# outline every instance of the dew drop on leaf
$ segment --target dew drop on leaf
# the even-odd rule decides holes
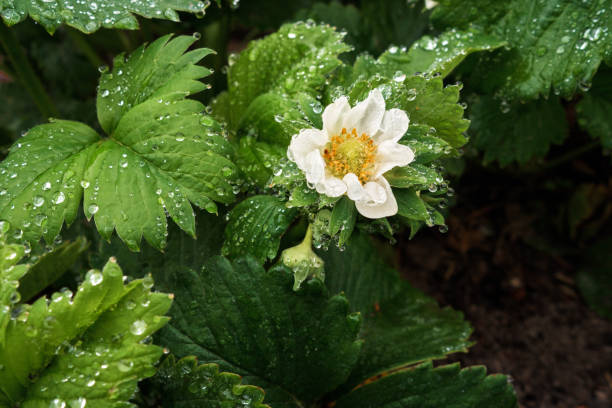
[[[135,320],[130,327],[130,332],[134,335],[138,336],[143,334],[146,330],[147,329],[147,325],[145,321],[141,320]]]

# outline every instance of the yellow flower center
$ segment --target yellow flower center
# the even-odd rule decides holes
[[[349,173],[354,173],[359,179],[362,184],[366,183],[372,175],[377,147],[372,140],[366,133],[358,134],[354,127],[349,133],[346,128],[343,128],[341,134],[332,136],[330,142],[324,147],[323,156],[330,171],[336,177],[342,178]]]

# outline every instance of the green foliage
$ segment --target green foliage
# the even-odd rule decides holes
[[[440,0],[431,17],[438,27],[456,27],[462,29],[477,27],[506,41],[511,49],[500,56],[490,59],[485,57],[481,65],[490,82],[506,96],[514,98],[534,98],[540,95],[547,96],[552,88],[555,93],[569,98],[577,89],[580,83],[590,83],[602,60],[610,62],[612,55],[610,36],[612,31],[612,1],[606,0],[580,2],[569,0],[516,0],[500,2],[495,0],[475,0],[467,2],[460,0]]]
[[[501,166],[505,166],[515,161],[523,164],[535,157],[542,157],[547,153],[551,144],[559,144],[565,139],[568,133],[568,129],[564,111],[558,98],[551,98],[547,100],[538,100],[526,103],[515,103],[511,105],[500,102],[490,97],[479,97],[472,106],[472,122],[471,131],[474,135],[474,145],[484,152],[484,162],[488,163],[497,160]]]
[[[19,291],[22,301],[26,302],[59,279],[68,269],[89,247],[89,243],[83,237],[79,237],[73,242],[67,241],[55,248],[50,252],[43,254],[29,269],[26,275],[21,278],[19,282]]]
[[[404,408],[436,408],[440,407],[457,408],[487,408],[491,407],[508,408],[514,408],[518,406],[516,398],[506,377],[501,375],[486,376],[486,369],[481,366],[467,368],[460,370],[459,363],[435,368],[429,362],[415,367],[393,372],[379,379],[356,388],[348,394],[336,400],[335,408],[364,408],[369,407],[388,408],[400,406]]]
[[[603,147],[612,150],[612,100],[609,95],[612,95],[612,68],[608,67],[602,67],[594,79],[591,89],[577,105],[576,109],[580,126],[589,132],[592,136],[600,139]]]
[[[382,69],[388,72],[399,72],[404,74],[425,73],[439,73],[444,78],[469,55],[475,52],[494,50],[505,45],[503,41],[495,37],[483,34],[477,31],[459,31],[455,29],[451,29],[437,37],[423,36],[407,51],[394,46],[381,55],[378,61]]]
[[[344,250],[332,247],[327,251],[318,251],[325,262],[326,272],[326,278],[325,282],[331,293],[344,293],[348,300],[352,311],[360,313],[365,316],[373,309],[375,304],[395,296],[399,291],[400,278],[396,270],[390,267],[381,259],[378,248],[373,245],[373,241],[366,233],[356,230]]]
[[[350,302],[352,310],[362,313],[364,321],[359,336],[365,340],[360,356],[344,389],[349,389],[367,379],[380,373],[432,359],[442,358],[451,353],[465,351],[472,344],[468,339],[471,333],[470,325],[464,320],[462,314],[449,308],[440,308],[435,301],[400,281],[398,273],[383,262],[378,254],[379,249],[374,246],[372,239],[361,233],[355,233],[344,252],[334,249],[322,254],[327,267],[326,284],[332,293],[344,292]]]
[[[268,92],[274,92],[290,96],[300,92],[305,92],[315,96],[324,85],[328,75],[340,65],[339,54],[350,50],[350,47],[342,42],[342,35],[330,27],[301,22],[293,24],[285,24],[276,32],[259,41],[253,41],[249,45],[230,66],[228,74],[228,82],[230,115],[229,122],[232,127],[236,127],[251,103],[258,96]]]
[[[202,407],[202,401],[206,401],[206,407],[217,408],[236,406],[251,408],[270,408],[263,404],[264,392],[259,387],[241,385],[241,377],[235,374],[224,372],[219,372],[218,364],[204,364],[198,365],[197,359],[193,357],[186,357],[178,361],[172,356],[168,356],[159,367],[157,376],[153,378],[155,386],[163,390],[161,397],[163,407],[192,408]]]
[[[18,246],[1,246],[2,258],[10,261],[1,266],[0,292],[2,296],[0,338],[0,405],[32,407],[40,407],[90,404],[96,406],[125,406],[136,390],[136,382],[155,373],[153,366],[163,352],[159,347],[143,343],[144,339],[166,324],[167,320],[163,315],[170,308],[171,296],[149,292],[153,282],[138,279],[124,285],[122,271],[112,258],[101,271],[90,270],[74,295],[68,290],[53,294],[50,300],[44,297],[31,304],[18,304],[19,298],[14,296],[17,287],[12,282],[25,273],[27,266],[13,266],[23,254],[23,248]],[[7,286],[12,293],[6,300]]]
[[[355,385],[377,374],[401,367],[410,365],[427,360],[443,358],[448,354],[461,351],[465,352],[472,343],[468,339],[472,331],[470,325],[463,318],[463,314],[448,308],[440,308],[433,299],[404,284],[398,294],[381,302],[376,309],[372,308],[364,317],[364,323],[360,334],[365,340],[359,360],[352,372],[349,384]]]
[[[296,209],[286,207],[283,201],[273,196],[265,195],[257,195],[249,198],[238,204],[230,211],[225,234],[226,238],[223,249],[223,254],[234,257],[249,254],[255,257],[263,263],[268,259],[273,260],[276,256],[282,235],[298,214]]]
[[[362,20],[369,39],[369,44],[366,49],[375,54],[379,53],[391,44],[402,46],[407,46],[411,44],[415,41],[423,34],[427,27],[429,13],[424,10],[425,2],[421,0],[361,0]]]
[[[4,22],[10,26],[18,23],[29,17],[42,25],[52,35],[61,24],[66,24],[86,33],[93,33],[102,27],[106,28],[129,29],[133,30],[140,27],[134,14],[147,18],[155,18],[179,21],[179,17],[176,11],[185,11],[203,14],[210,1],[184,0],[116,0],[99,2],[71,0],[64,1],[56,0],[46,0],[41,2],[34,0],[1,0],[0,5],[0,14]]]
[[[225,259],[217,257],[210,260],[200,271],[190,270],[177,265],[172,268],[173,274],[165,274],[157,281],[174,289],[177,296],[171,312],[172,320],[167,329],[160,333],[159,341],[168,346],[176,356],[195,355],[202,361],[219,364],[220,368],[243,376],[243,382],[260,386],[266,390],[266,401],[272,406],[300,406],[296,400],[315,401],[342,383],[347,377],[358,356],[361,344],[356,338],[360,323],[359,315],[348,313],[348,302],[343,295],[329,296],[322,282],[317,279],[307,281],[297,293],[292,290],[293,274],[285,267],[276,267],[266,271],[252,259],[239,259],[232,263]]]
[[[422,0],[363,1],[358,6],[327,3],[242,2],[218,1],[217,21],[188,21],[184,29],[204,33],[225,61],[229,33],[237,28],[251,30],[245,38],[254,38],[297,9],[310,6],[299,15],[335,25],[340,29],[308,21],[283,25],[277,32],[249,43],[239,55],[230,55],[227,70],[228,89],[217,95],[209,110],[192,96],[208,88],[200,81],[212,71],[197,64],[212,50],[190,49],[198,36],[167,36],[114,59],[112,70],[103,65],[96,98],[97,128],[75,121],[57,120],[35,127],[18,139],[0,166],[0,234],[5,234],[10,222],[14,239],[54,241],[64,224],[79,223],[63,239],[83,233],[92,241],[91,250],[83,238],[59,246],[30,267],[16,264],[26,251],[20,246],[0,246],[0,405],[31,407],[114,406],[221,407],[315,407],[516,407],[516,399],[504,376],[487,376],[483,368],[433,367],[431,361],[468,348],[471,329],[461,313],[443,307],[402,281],[398,272],[384,261],[393,257],[386,244],[369,235],[379,233],[389,240],[402,223],[410,227],[412,237],[421,226],[444,225],[446,161],[459,157],[469,123],[464,117],[465,104],[458,103],[462,85],[443,82],[466,57],[477,63],[480,51],[496,56],[508,53],[500,47],[517,45],[486,25],[463,25],[423,37],[429,14]],[[400,141],[415,153],[414,163],[385,173],[400,207],[393,219],[370,220],[358,215],[354,202],[346,196],[333,198],[317,193],[286,154],[292,137],[305,128],[321,128],[324,107],[343,94],[353,106],[375,89],[381,90],[387,109],[400,108],[410,116],[410,126]],[[51,32],[63,22],[89,33],[101,27],[136,28],[136,15],[177,20],[176,9],[202,13],[208,1],[116,0],[102,4],[0,0],[0,13],[13,24],[30,16]],[[39,71],[52,71],[50,83],[66,89],[67,98],[91,99],[94,89],[70,78],[83,68],[58,54],[57,60],[40,59]],[[105,59],[119,47],[104,45],[108,34],[103,32],[77,43],[90,60]],[[123,48],[172,27],[146,22],[137,35],[115,32]],[[74,283],[67,269],[84,251],[95,268]],[[511,126],[495,118],[482,120],[484,107],[477,105],[476,139],[495,127]],[[304,230],[308,230],[302,244],[282,252],[296,262],[269,266],[283,249],[299,241]],[[13,121],[9,111],[3,132],[11,138],[24,122]],[[552,108],[541,128],[559,114],[559,100],[537,103]],[[536,120],[517,103],[512,122]],[[127,280],[111,256],[117,256],[127,271],[145,279]],[[169,319],[163,316],[174,297],[170,323],[151,338]],[[604,99],[593,89],[582,102],[588,109],[589,98]],[[248,13],[261,15],[257,27],[249,25]],[[85,233],[93,217],[99,235]],[[306,257],[316,270],[296,268]],[[154,276],[157,288],[173,295],[150,293]],[[164,346],[170,355],[155,368]],[[89,123],[75,108],[71,117]],[[45,298],[62,284],[68,287]],[[141,378],[152,377],[138,388]]]
[[[203,104],[183,97],[206,88],[197,80],[211,72],[194,64],[211,51],[202,48],[184,53],[196,39],[184,36],[171,39],[166,35],[147,47],[138,48],[126,61],[123,56],[116,58],[113,71],[102,74],[98,96],[98,117],[109,138],[101,139],[93,129],[77,122],[56,120],[33,128],[12,147],[9,156],[0,165],[0,207],[3,219],[10,219],[15,228],[23,229],[24,239],[32,241],[42,235],[49,242],[58,234],[65,220],[68,225],[75,220],[82,195],[85,215],[89,218],[94,217],[99,233],[108,240],[114,229],[129,247],[137,250],[142,237],[159,249],[165,245],[166,213],[182,228],[193,235],[195,222],[190,202],[211,212],[217,211],[214,201],[229,203],[234,199],[232,183],[238,173],[230,159],[232,148],[221,134],[221,127],[211,118],[202,114]]]
[[[355,204],[348,197],[343,196],[334,207],[331,215],[329,229],[330,235],[334,236],[338,233],[338,246],[343,246],[351,236],[352,233],[355,226],[357,215]]]

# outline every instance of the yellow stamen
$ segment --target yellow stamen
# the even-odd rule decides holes
[[[341,178],[350,173],[354,173],[363,184],[370,180],[373,174],[373,170],[377,147],[374,142],[366,133],[358,134],[354,127],[349,133],[346,128],[342,128],[341,134],[332,136],[329,143],[324,147],[323,156],[327,165],[334,176]]]

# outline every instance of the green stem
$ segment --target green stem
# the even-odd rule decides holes
[[[33,99],[42,115],[46,118],[58,115],[58,112],[44,88],[39,78],[27,58],[13,31],[7,27],[4,23],[0,23],[0,42],[8,58],[22,85],[27,91]]]
[[[75,45],[83,54],[90,62],[96,68],[103,65],[103,61],[96,53],[89,43],[88,43],[83,34],[73,29],[68,29],[67,31],[70,38]]]
[[[601,145],[600,140],[595,140],[569,152],[555,159],[550,161],[544,165],[544,168],[549,169],[556,167],[573,159],[591,150],[596,147]]]
[[[296,247],[302,248],[306,248],[310,250],[312,246],[312,242],[313,232],[312,224],[309,224],[304,238],[302,242]]]

